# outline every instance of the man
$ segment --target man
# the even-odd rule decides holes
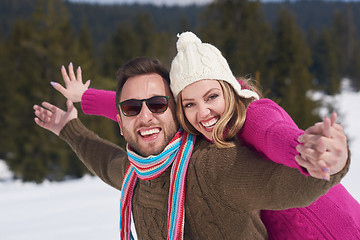
[[[347,171],[349,162],[345,159],[340,159],[338,164],[346,167],[327,181],[305,177],[295,170],[263,160],[240,145],[229,149],[217,149],[216,146],[199,137],[194,146],[189,139],[181,142],[181,149],[187,149],[183,155],[192,154],[190,159],[184,158],[185,167],[181,168],[182,158],[174,151],[174,161],[168,162],[165,155],[178,140],[184,138],[185,133],[179,132],[175,114],[175,103],[169,88],[169,78],[167,72],[158,61],[145,58],[138,58],[130,61],[120,69],[118,76],[117,102],[120,103],[118,119],[121,131],[128,144],[127,154],[119,147],[102,139],[84,127],[77,118],[77,112],[70,101],[66,102],[69,109],[65,112],[48,103],[43,103],[44,108],[34,106],[37,124],[57,134],[69,144],[88,168],[105,182],[122,191],[121,224],[121,238],[129,239],[129,216],[132,211],[139,239],[179,239],[183,237],[187,239],[266,239],[266,230],[260,219],[259,209],[283,209],[306,206],[323,194],[332,186],[339,182]],[[165,159],[147,168],[147,162],[162,155]],[[186,178],[186,185],[183,178],[177,179],[178,174]],[[165,168],[152,172],[158,166]],[[147,177],[146,174],[155,174],[155,177]]]

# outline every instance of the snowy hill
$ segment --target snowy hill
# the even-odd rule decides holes
[[[1,240],[22,240],[35,239],[39,240],[76,239],[119,239],[118,227],[119,217],[119,204],[120,192],[107,185],[97,178],[87,176],[81,179],[57,183],[44,182],[40,185],[9,180],[11,175],[3,161],[0,161],[0,224]],[[326,103],[333,103],[338,110],[339,118],[344,126],[350,141],[350,148],[352,152],[352,163],[348,175],[343,179],[342,183],[355,198],[360,202],[360,125],[357,121],[360,117],[360,93],[356,93],[344,87],[342,94],[331,98],[320,95],[316,97],[326,98]]]

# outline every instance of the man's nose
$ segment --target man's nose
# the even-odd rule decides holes
[[[138,117],[141,122],[145,122],[145,123],[150,121],[153,117],[153,113],[150,111],[145,102],[142,102],[142,107],[140,112],[138,116]]]

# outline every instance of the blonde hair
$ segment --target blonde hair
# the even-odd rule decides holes
[[[222,148],[227,148],[235,146],[233,142],[235,135],[239,132],[243,125],[245,121],[246,117],[246,112],[247,108],[254,99],[255,98],[244,98],[239,96],[231,85],[227,82],[220,80],[218,80],[222,88],[225,104],[225,110],[219,120],[216,124],[212,133],[213,140],[217,147]],[[199,135],[200,134],[190,123],[187,119],[182,105],[182,90],[177,97],[177,110],[176,112],[178,120],[180,124],[184,130],[195,135]],[[253,86],[249,86],[248,82],[245,84],[250,87],[251,90],[256,90],[256,92],[260,92]]]

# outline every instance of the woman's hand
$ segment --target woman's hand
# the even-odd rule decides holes
[[[88,88],[90,84],[90,80],[89,80],[84,84],[82,81],[82,74],[80,66],[77,68],[77,72],[76,77],[73,69],[73,65],[74,64],[70,63],[68,68],[69,74],[67,73],[66,69],[63,65],[61,71],[63,79],[65,84],[65,88],[60,84],[55,82],[51,82],[51,85],[68,99],[73,102],[81,102],[81,98],[83,94]]]
[[[306,168],[311,176],[328,180],[330,179],[330,175],[335,174],[342,170],[346,164],[348,157],[347,139],[342,126],[336,123],[337,116],[335,111],[330,118],[326,117],[324,118],[323,122],[317,123],[313,126],[307,129],[304,134],[299,137],[298,141],[304,145],[298,144],[297,149],[300,154],[294,158],[301,166]]]

